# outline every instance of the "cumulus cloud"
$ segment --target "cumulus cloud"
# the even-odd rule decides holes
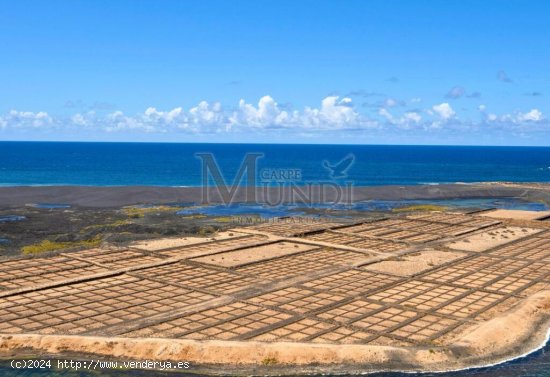
[[[482,115],[482,119],[483,119],[487,122],[493,122],[497,120],[498,118],[496,114],[490,113],[487,112],[487,106],[484,104],[482,104],[478,106],[478,110]]]
[[[238,107],[231,115],[228,119],[228,124],[230,128],[241,128],[246,127],[266,129],[273,128],[301,128],[309,130],[341,129],[363,127],[368,126],[369,123],[367,118],[359,113],[354,109],[352,99],[348,97],[341,98],[337,96],[329,96],[323,99],[319,108],[305,107],[304,111],[297,111],[283,110],[275,100],[270,96],[264,96],[259,101],[257,105],[252,104],[240,99]]]
[[[197,105],[186,110],[180,106],[170,110],[162,110],[155,107],[149,107],[142,113],[131,116],[119,111],[112,112],[103,117],[99,117],[93,112],[85,114],[78,113],[70,117],[70,124],[77,126],[86,127],[93,124],[109,132],[122,131],[137,131],[165,133],[177,131],[185,131],[191,133],[216,133],[234,129],[238,131],[251,130],[264,130],[285,128],[311,130],[324,130],[366,127],[372,125],[366,116],[360,114],[354,109],[352,100],[348,97],[329,96],[322,100],[320,107],[305,107],[302,111],[286,109],[286,106],[281,106],[269,95],[260,98],[257,104],[248,103],[244,99],[240,100],[236,108],[232,110],[225,110],[219,102],[210,103],[206,101],[202,101]]]
[[[533,109],[526,113],[519,113],[517,116],[517,120],[520,122],[528,121],[533,122],[537,122],[541,121],[545,118],[544,117],[541,111],[537,109]]]
[[[83,110],[65,116],[53,116],[45,112],[36,112],[12,110],[4,115],[0,114],[0,130],[13,132],[26,131],[36,133],[54,130],[62,132],[68,131],[74,134],[90,132],[94,134],[103,133],[176,135],[180,134],[201,135],[211,135],[227,133],[241,134],[254,133],[265,135],[282,130],[289,135],[319,135],[324,132],[379,130],[397,128],[404,130],[421,130],[426,132],[442,130],[451,130],[458,132],[468,132],[472,130],[481,130],[485,126],[490,125],[492,129],[519,129],[523,132],[547,131],[550,123],[541,110],[534,108],[527,111],[501,114],[490,113],[484,104],[478,105],[479,119],[459,119],[455,110],[448,102],[427,106],[410,107],[413,103],[417,104],[420,100],[399,101],[388,97],[376,107],[376,111],[358,111],[350,97],[333,95],[325,97],[318,106],[307,106],[297,110],[289,105],[281,105],[272,97],[267,95],[262,97],[256,102],[249,102],[243,99],[233,106],[225,107],[219,102],[202,101],[189,108],[179,107],[164,109],[150,106],[140,113],[128,114],[119,110],[106,113],[101,111]]]
[[[485,120],[491,123],[496,123],[500,124],[504,126],[526,126],[539,125],[541,126],[548,125],[548,121],[540,110],[535,108],[527,112],[520,112],[498,115],[491,113],[486,112],[486,108],[484,105],[480,105],[479,110],[483,115]]]
[[[8,114],[0,118],[0,126],[3,128],[7,128],[8,126],[12,128],[38,128],[47,125],[53,124],[54,120],[48,113],[44,112],[38,112],[22,111],[10,110]]]
[[[400,116],[394,117],[386,108],[381,108],[378,112],[380,116],[384,118],[388,124],[395,125],[406,129],[411,128],[421,123],[422,119],[421,115],[414,111],[409,111]]]
[[[278,104],[272,97],[267,95],[261,98],[256,106],[248,103],[243,98],[239,102],[238,109],[229,117],[229,126],[249,126],[253,128],[279,128],[289,126],[291,122],[296,122],[296,119],[290,119],[294,116],[286,111],[280,109]]]
[[[173,131],[185,131],[193,133],[212,133],[235,130],[240,131],[248,130],[293,129],[306,131],[352,129],[371,127],[377,124],[358,112],[354,108],[352,99],[348,97],[330,96],[323,99],[319,107],[305,107],[302,111],[288,109],[287,106],[281,106],[271,96],[265,95],[255,104],[240,100],[236,108],[232,110],[225,110],[219,102],[210,103],[206,101],[202,101],[197,105],[187,110],[181,107],[177,107],[171,110],[161,110],[154,107],[147,108],[143,113],[132,116],[127,115],[121,111],[115,111],[103,117],[99,117],[93,112],[85,114],[78,113],[69,118],[72,125],[84,127],[94,124],[109,132],[139,130],[146,132],[154,132],[165,133]]]
[[[415,123],[421,123],[419,122],[423,119],[422,118],[417,112],[408,112],[404,114],[404,119],[408,121],[411,121]]]
[[[222,108],[221,103],[215,102],[211,104],[206,101],[201,101],[198,105],[190,109],[189,112],[187,122],[187,126],[196,127],[206,126],[209,127],[215,127],[224,123],[225,121],[225,115]]]
[[[432,106],[432,110],[443,119],[446,120],[453,118],[456,114],[455,112],[449,104],[450,103],[440,103],[442,104]]]
[[[365,116],[361,115],[353,108],[351,99],[347,97],[340,99],[336,96],[329,96],[322,100],[321,108],[314,108],[306,107],[301,117],[302,123],[306,128],[337,129],[355,128],[369,126],[369,121]]]

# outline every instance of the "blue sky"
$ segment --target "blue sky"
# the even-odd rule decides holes
[[[206,1],[99,1],[0,1],[0,140],[55,140],[271,142],[306,143],[540,145],[550,145],[550,105],[550,32],[547,25],[550,8],[549,1],[442,1]]]

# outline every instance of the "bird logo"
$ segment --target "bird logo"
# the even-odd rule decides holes
[[[329,173],[330,179],[336,179],[345,178],[348,176],[347,172],[353,164],[355,160],[355,156],[351,153],[335,164],[330,164],[329,161],[325,160],[322,161],[322,165]]]

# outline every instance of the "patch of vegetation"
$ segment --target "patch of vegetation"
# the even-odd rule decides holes
[[[233,218],[230,216],[224,216],[222,217],[217,217],[213,219],[213,221],[221,223],[229,223],[233,221]]]
[[[111,223],[103,224],[96,224],[87,226],[82,229],[84,230],[88,230],[106,228],[113,228],[126,225],[132,224],[133,223],[129,220],[118,220]]]
[[[273,355],[268,355],[261,361],[262,365],[267,366],[274,365],[278,363],[278,362],[277,358]]]
[[[190,215],[182,215],[183,218],[188,219],[200,219],[207,218],[207,215],[201,214],[194,214]]]
[[[402,212],[421,211],[444,211],[448,209],[449,208],[445,206],[426,204],[424,205],[413,205],[402,207],[392,209],[392,212]]]
[[[25,246],[21,248],[21,252],[26,255],[39,254],[59,250],[69,249],[74,248],[81,247],[86,248],[90,247],[95,247],[99,246],[102,241],[100,237],[96,237],[91,239],[87,240],[64,242],[59,242],[47,240],[44,240],[39,243],[34,244]]]
[[[214,227],[210,226],[204,226],[199,229],[197,233],[200,236],[207,236],[216,233],[216,229]]]
[[[161,206],[142,207],[132,206],[122,208],[122,212],[126,214],[129,218],[141,218],[148,214],[152,213],[171,212],[176,212],[184,208],[183,207],[173,206],[159,205]]]

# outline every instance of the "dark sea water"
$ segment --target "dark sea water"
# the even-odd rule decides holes
[[[0,185],[147,185],[170,186],[199,186],[201,182],[201,162],[194,154],[204,152],[213,154],[227,180],[231,183],[246,153],[262,153],[264,157],[258,160],[258,170],[289,169],[299,169],[301,176],[297,183],[312,182],[331,179],[328,170],[322,166],[325,159],[329,165],[335,165],[351,153],[355,158],[343,180],[352,181],[356,185],[376,185],[497,181],[533,182],[550,182],[550,147],[473,147],[437,146],[284,145],[248,144],[91,143],[13,142],[0,142]]]

